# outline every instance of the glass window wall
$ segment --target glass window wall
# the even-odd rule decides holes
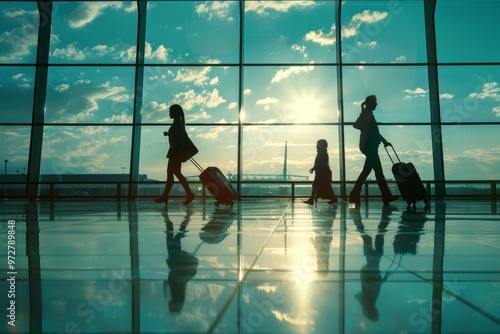
[[[238,119],[239,96],[238,89],[238,67],[232,67],[212,66],[207,64],[207,66],[187,67],[152,67],[148,66],[145,68],[143,89],[142,123],[171,123],[168,110],[170,105],[176,103],[183,107],[187,123],[236,123]]]
[[[336,44],[335,1],[244,1],[244,8],[245,14],[243,32],[243,48],[244,52],[243,56],[245,63],[269,64],[286,63],[306,64],[313,63],[336,63]]]
[[[500,66],[439,66],[439,81],[441,121],[447,123],[461,124],[472,122],[485,122],[492,123],[499,122],[500,118]]]
[[[35,67],[33,66],[14,66],[12,67],[0,67],[0,101],[2,101],[2,109],[0,115],[0,123],[27,123],[31,124],[32,120],[34,91]]]
[[[79,174],[91,175],[96,174],[129,174],[132,126],[45,126],[42,148],[41,169],[41,175],[56,175],[64,178],[64,175]],[[89,176],[80,181],[90,181]]]
[[[150,64],[168,64],[225,63],[239,63],[239,31],[240,21],[238,1],[148,1],[145,63]]]
[[[12,64],[21,63],[32,64],[36,63],[36,52],[38,40],[38,35],[39,17],[37,1],[1,1],[0,6],[0,64]]]
[[[133,110],[135,75],[135,67],[97,67],[59,66],[49,68],[47,83],[47,94],[45,116],[45,123],[133,123]]]
[[[323,66],[305,65],[285,67],[280,66],[246,67],[244,74],[244,99],[242,119],[244,123],[263,123],[267,124],[280,123],[328,123],[338,121],[337,90],[336,80],[337,70],[334,66]]]
[[[55,1],[53,5],[52,18],[50,52],[50,63],[57,64],[96,63],[116,64],[127,63],[135,63],[136,57],[137,24],[138,18],[136,1]]]
[[[344,63],[426,63],[426,56],[424,13],[424,1],[345,1],[342,5],[342,20],[341,24],[342,48],[342,59]]]
[[[500,11],[500,2],[495,0],[479,0],[474,2],[471,8],[471,1],[463,0],[437,0],[436,4],[435,19],[438,60],[444,63],[461,63],[498,62],[500,58],[500,44],[496,41],[494,36],[500,31],[500,20],[498,20],[498,14]]]
[[[344,94],[343,98],[344,108],[344,118],[346,122],[355,122],[361,110],[361,104],[367,96],[372,94],[377,96],[378,105],[374,113],[377,121],[384,123],[411,123],[430,122],[430,111],[428,77],[427,67],[421,66],[343,66],[343,84]]]
[[[434,171],[445,168],[445,180],[497,180],[499,175],[491,167],[500,163],[496,133],[499,125],[498,48],[487,37],[499,24],[491,17],[499,5],[496,1],[478,0],[473,14],[464,9],[471,4],[461,0],[437,0],[435,20],[436,50],[426,40],[426,32],[432,32],[432,22],[425,19],[425,1],[213,1],[147,1],[146,11],[139,10],[136,1],[53,1],[48,13],[52,13],[50,34],[40,21],[38,1],[4,1],[0,3],[0,62],[1,136],[6,178],[32,170],[41,181],[46,174],[123,175],[123,180],[164,180],[168,141],[162,134],[171,123],[168,106],[176,102],[184,107],[188,129],[200,152],[196,157],[203,166],[218,165],[236,181],[259,175],[297,175],[309,178],[307,171],[314,159],[316,140],[326,138],[335,181],[353,181],[359,173],[363,158],[358,149],[359,132],[351,127],[360,112],[360,104],[367,95],[375,94],[379,100],[375,115],[383,135],[392,143],[402,160],[414,162],[422,178],[431,181],[443,181]],[[390,162],[379,148],[387,177],[391,179]],[[43,137],[43,142],[30,147],[30,133]],[[185,173],[194,178],[198,172],[192,164],[185,164]],[[427,51],[437,51],[437,64],[427,60]],[[470,152],[467,162],[472,169],[463,170],[464,152]],[[44,64],[37,64],[37,59],[49,59],[46,80]],[[136,59],[138,50],[145,49],[144,63]],[[477,152],[482,152],[485,162],[473,158]],[[431,77],[437,68],[437,82]],[[442,142],[435,141],[442,131]]]

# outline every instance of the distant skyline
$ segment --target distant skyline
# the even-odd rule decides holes
[[[144,124],[141,129],[139,173],[164,181],[168,142],[161,134],[169,126],[168,105],[180,103],[185,109],[189,133],[200,150],[198,159],[204,166],[215,165],[233,173],[238,172],[238,121],[242,122],[241,162],[243,174],[282,173],[284,143],[288,142],[288,169],[291,174],[307,175],[315,156],[315,142],[321,138],[327,139],[334,180],[340,179],[339,127],[344,126],[346,180],[354,180],[362,167],[363,158],[358,148],[359,132],[350,125],[359,114],[361,101],[369,94],[376,94],[380,103],[375,113],[383,135],[393,144],[402,160],[414,162],[423,179],[434,179],[427,51],[423,1],[382,1],[342,2],[341,22],[336,22],[335,1],[245,1],[242,48],[242,83],[240,95],[239,1],[149,1],[147,11],[143,97],[139,122]],[[49,54],[48,71],[44,135],[42,145],[41,173],[121,173],[121,166],[130,166],[134,107],[138,13],[135,1],[69,2],[54,1]],[[500,179],[500,140],[499,136],[500,98],[499,75],[500,44],[496,40],[499,24],[500,1],[478,1],[471,12],[469,1],[437,1],[435,21],[438,65],[439,96],[445,178],[451,180],[477,180]],[[28,165],[35,72],[38,25],[37,2],[2,1],[0,5],[0,97],[3,102],[0,117],[0,159],[9,159],[9,170],[21,170]],[[390,162],[381,146],[380,151],[386,175],[390,178]],[[337,28],[342,36],[342,59],[337,59]],[[343,96],[338,96],[338,79],[341,68]],[[186,163],[186,174],[196,175],[197,169]],[[342,111],[345,125],[338,125]]]

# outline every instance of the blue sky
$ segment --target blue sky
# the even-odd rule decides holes
[[[242,57],[244,63],[241,114],[243,125],[242,160],[244,173],[282,173],[284,145],[288,141],[288,168],[290,174],[306,175],[314,159],[316,139],[328,139],[330,158],[335,180],[339,178],[338,145],[338,126],[320,124],[339,122],[338,98],[342,98],[345,122],[353,122],[359,113],[360,104],[366,95],[377,94],[380,103],[374,114],[379,122],[399,125],[381,125],[382,134],[394,144],[402,160],[413,161],[424,179],[433,179],[429,92],[423,1],[381,1],[343,2],[340,26],[342,38],[343,97],[337,96],[337,53],[335,2],[331,1],[247,1],[245,5]],[[137,17],[135,2],[126,1],[88,2],[54,2],[49,62],[60,66],[49,67],[42,160],[42,173],[117,173],[129,165],[133,115]],[[199,160],[204,166],[215,165],[234,173],[237,169],[239,74],[239,10],[237,1],[150,1],[148,5],[142,123],[140,173],[155,179],[164,179],[167,140],[161,134],[169,124],[168,106],[176,102],[184,106],[191,136],[200,149]],[[478,126],[469,122],[493,123],[500,121],[499,65],[456,66],[452,63],[499,62],[500,45],[494,40],[500,26],[494,15],[500,11],[500,2],[478,0],[472,12],[467,1],[438,1],[436,20],[438,61],[446,63],[438,67],[441,120],[451,124],[443,126],[443,143],[446,179],[498,179],[499,149],[498,125]],[[27,166],[27,157],[31,116],[35,70],[34,66],[0,66],[0,97],[3,102],[0,124],[22,123],[15,126],[0,126],[1,156],[9,160],[9,173]],[[33,64],[35,60],[38,18],[36,2],[0,2],[0,64]],[[363,159],[357,147],[359,132],[345,125],[346,179],[353,180],[359,172]],[[186,175],[197,175],[196,168],[185,164]],[[386,174],[390,177],[390,160],[383,157]],[[273,127],[276,122],[288,124]]]

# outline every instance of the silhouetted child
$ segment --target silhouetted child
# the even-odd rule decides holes
[[[312,174],[315,171],[315,176],[312,187],[312,192],[310,198],[306,201],[303,202],[310,205],[313,205],[316,198],[320,198],[329,199],[329,205],[334,203],[339,201],[338,200],[331,186],[332,176],[332,172],[329,165],[329,157],[327,151],[328,144],[325,139],[321,139],[317,141],[316,147],[317,149],[317,154],[315,159],[314,166],[308,171]]]

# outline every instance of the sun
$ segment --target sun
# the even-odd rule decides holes
[[[290,102],[285,105],[285,109],[289,112],[289,117],[292,122],[297,123],[307,123],[328,122],[332,119],[326,115],[328,115],[328,110],[335,106],[326,105],[328,100],[326,96],[319,92],[319,90],[312,88],[295,90],[289,91],[289,100]],[[325,119],[326,116],[331,119]]]

